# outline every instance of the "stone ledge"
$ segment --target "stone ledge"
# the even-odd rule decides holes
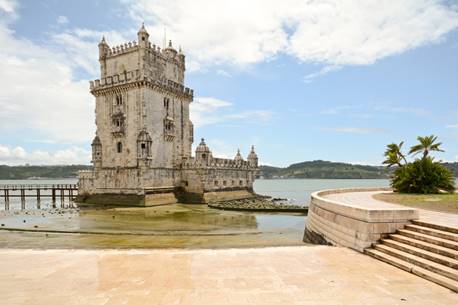
[[[348,247],[361,252],[384,236],[393,232],[414,220],[419,218],[418,210],[410,208],[398,207],[390,204],[375,206],[369,206],[366,204],[346,203],[324,197],[327,195],[354,192],[385,191],[390,190],[385,188],[362,188],[360,189],[341,189],[320,191],[312,194],[309,208],[308,221],[305,230],[304,241],[312,241],[311,236],[320,236],[319,243],[324,244],[323,240],[333,245]]]

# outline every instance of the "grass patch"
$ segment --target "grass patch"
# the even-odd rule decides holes
[[[406,206],[442,212],[458,214],[458,193],[450,194],[430,194],[426,195],[422,194],[410,194],[388,193],[381,193],[373,196],[375,199]]]

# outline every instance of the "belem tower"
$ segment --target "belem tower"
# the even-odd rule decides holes
[[[99,44],[100,80],[90,81],[90,91],[95,97],[95,111],[96,135],[92,143],[92,156],[93,170],[79,172],[79,201],[90,203],[135,205],[151,205],[178,202],[191,202],[202,203],[214,201],[244,198],[248,198],[254,195],[252,187],[258,171],[258,158],[253,147],[246,160],[237,152],[234,159],[215,158],[203,138],[192,156],[193,126],[189,114],[190,104],[193,100],[193,90],[184,86],[185,56],[181,50],[174,49],[170,40],[167,47],[162,49],[150,42],[148,33],[143,24],[138,33],[137,41],[125,43],[115,47],[110,47],[103,37]]]

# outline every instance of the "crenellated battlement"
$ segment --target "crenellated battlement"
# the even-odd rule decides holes
[[[118,55],[133,51],[137,51],[138,50],[138,46],[136,41],[131,41],[133,42],[128,42],[123,44],[107,48],[106,56],[109,57]]]

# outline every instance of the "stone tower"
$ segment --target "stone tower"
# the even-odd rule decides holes
[[[183,157],[191,157],[191,147],[193,139],[193,126],[189,119],[189,105],[192,101],[192,91],[184,87],[185,58],[183,54],[177,52],[170,42],[168,47],[162,51],[157,47],[149,42],[149,35],[143,24],[138,33],[138,41],[124,44],[113,48],[109,47],[104,38],[99,45],[99,57],[102,81],[93,85],[90,90],[96,98],[96,116],[97,136],[100,140],[102,149],[101,156],[101,162],[93,165],[104,167],[129,167],[146,166],[172,168],[179,166]]]
[[[147,204],[150,198],[159,198],[163,201],[175,201],[179,192],[182,199],[187,197],[181,195],[193,192],[193,198],[202,198],[205,193],[224,190],[231,191],[229,186],[242,188],[250,191],[257,171],[257,157],[252,149],[247,162],[242,159],[239,153],[235,160],[230,160],[214,158],[203,140],[196,150],[196,158],[192,157],[193,125],[189,116],[189,110],[194,91],[184,86],[185,64],[185,57],[181,50],[177,51],[169,40],[166,49],[161,49],[150,42],[149,35],[143,23],[137,34],[137,41],[130,42],[110,48],[104,36],[99,44],[100,79],[90,82],[91,93],[95,96],[96,134],[92,143],[92,162],[95,170],[80,173],[79,187],[81,193],[87,197],[99,195],[119,201],[126,196],[128,202],[132,202],[132,197],[141,204]]]

